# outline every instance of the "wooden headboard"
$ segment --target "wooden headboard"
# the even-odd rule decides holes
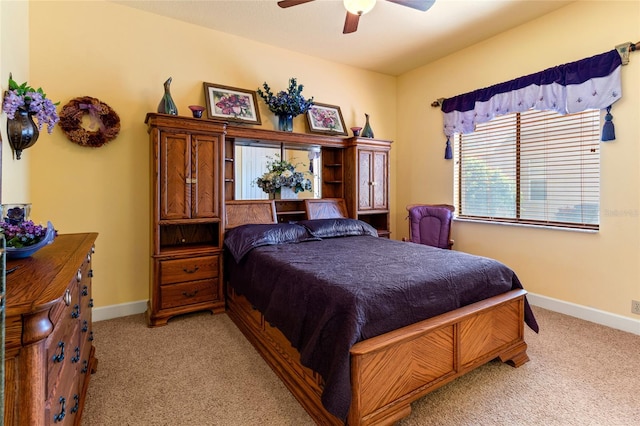
[[[233,228],[245,224],[254,224],[277,223],[276,208],[273,200],[231,200],[225,202],[225,229]]]
[[[231,200],[225,202],[225,230],[246,224],[255,224],[278,223],[275,202],[272,200]],[[304,199],[306,218],[311,219],[349,218],[345,200],[340,198],[327,198],[325,199]]]
[[[305,199],[305,208],[307,219],[320,219],[343,218],[349,218],[345,200],[341,198],[327,198],[325,199]]]

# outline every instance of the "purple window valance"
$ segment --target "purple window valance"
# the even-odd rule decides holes
[[[605,109],[621,97],[620,67],[622,62],[619,52],[614,50],[574,62],[554,67],[540,72],[443,100],[441,108],[444,114],[444,133],[449,137],[456,133],[470,133],[474,131],[476,124],[486,122],[497,116],[515,112],[522,112],[530,109],[543,110],[552,110],[562,114],[576,113],[590,109]]]

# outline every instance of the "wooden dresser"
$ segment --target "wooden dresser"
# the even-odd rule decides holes
[[[95,372],[97,361],[93,344],[91,278],[93,274],[91,263],[97,233],[58,235],[53,243],[26,259],[7,260],[6,267],[7,271],[17,268],[6,276],[5,400],[4,425],[79,425],[91,373]]]

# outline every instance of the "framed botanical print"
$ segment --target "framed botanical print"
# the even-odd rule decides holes
[[[213,119],[252,124],[260,125],[261,121],[257,104],[257,99],[256,92],[237,88],[220,85],[204,82],[204,87],[207,111],[207,115],[209,119]]]
[[[317,133],[337,135],[347,135],[346,127],[339,106],[317,103],[315,103],[307,112],[307,118],[309,126],[309,130],[313,133]]]

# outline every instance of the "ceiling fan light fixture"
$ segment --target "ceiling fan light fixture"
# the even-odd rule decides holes
[[[355,15],[363,15],[367,13],[372,10],[376,3],[376,0],[343,0],[344,5],[347,11]]]

